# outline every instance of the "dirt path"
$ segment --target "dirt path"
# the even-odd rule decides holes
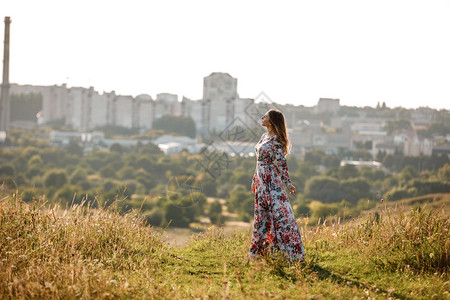
[[[163,242],[172,247],[181,248],[186,246],[190,243],[192,235],[198,234],[204,231],[204,230],[188,228],[167,228],[162,234],[162,238]],[[251,224],[244,222],[230,221],[223,227],[225,235],[230,235],[235,232],[242,232],[246,231],[251,230]],[[157,230],[162,233],[162,228],[161,230]]]

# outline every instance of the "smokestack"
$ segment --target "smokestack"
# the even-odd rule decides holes
[[[10,113],[9,92],[10,85],[9,84],[9,52],[10,24],[11,22],[10,17],[5,17],[4,24],[5,22],[4,45],[3,72],[3,79],[1,87],[0,110],[0,131],[8,132],[9,130]]]

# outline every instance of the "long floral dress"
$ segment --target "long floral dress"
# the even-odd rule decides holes
[[[281,144],[276,140],[276,135],[270,136],[265,132],[255,147],[257,158],[257,163],[255,172],[252,182],[256,185],[254,216],[254,223],[253,234],[250,247],[249,256],[254,256],[276,250],[283,252],[286,257],[292,261],[298,260],[303,261],[305,257],[305,252],[300,232],[298,227],[286,192],[283,186],[283,182],[288,186],[292,185],[289,177],[286,159]]]

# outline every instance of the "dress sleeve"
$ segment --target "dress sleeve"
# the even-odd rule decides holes
[[[287,163],[283,150],[282,145],[278,142],[274,141],[273,144],[273,150],[275,157],[275,161],[273,162],[277,165],[278,172],[283,182],[289,187],[291,185],[291,180],[289,176]]]
[[[252,184],[256,184],[256,177],[257,173],[256,169],[258,168],[255,168],[255,170],[252,180]],[[263,139],[266,134],[267,133],[263,133],[261,137],[260,138],[260,139],[258,143],[260,143]]]
[[[256,168],[252,179],[252,185],[255,184],[256,184]]]

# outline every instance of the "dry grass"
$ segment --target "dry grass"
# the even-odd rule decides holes
[[[223,228],[211,227],[203,233],[194,235],[189,245],[183,248],[173,248],[162,243],[160,234],[145,225],[137,212],[120,215],[113,211],[113,205],[109,210],[89,208],[88,204],[75,206],[65,210],[36,203],[28,206],[14,195],[1,198],[0,206],[0,298],[11,299],[80,299],[100,298],[181,299],[324,299],[333,298],[384,299],[388,298],[413,299],[448,298],[450,287],[448,283],[449,217],[440,210],[385,211],[355,220],[351,223],[340,224],[339,219],[332,219],[314,227],[307,226],[307,218],[299,221],[308,257],[304,263],[291,264],[278,256],[263,257],[247,263],[244,258],[249,248],[250,231],[231,234],[225,233]]]
[[[46,210],[37,203],[31,206],[24,203],[14,195],[12,197],[2,199],[0,206],[0,255],[1,259],[0,278],[0,295],[12,298],[56,298],[103,297],[127,295],[144,286],[149,286],[151,273],[156,267],[154,261],[161,261],[161,254],[166,253],[157,233],[142,225],[142,221],[135,213],[122,216],[99,209],[91,209],[87,206],[77,205],[63,212],[63,216],[57,216],[58,206]]]

